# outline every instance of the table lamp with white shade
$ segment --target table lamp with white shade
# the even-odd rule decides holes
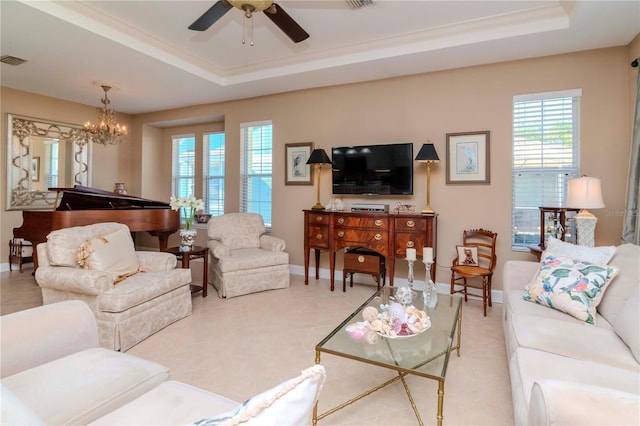
[[[601,186],[601,182],[600,178],[590,177],[584,176],[572,179],[568,181],[567,188],[567,198],[566,207],[571,208],[577,208],[581,209],[575,217],[577,233],[577,244],[590,247],[594,247],[594,237],[597,218],[586,209],[597,209],[605,207],[602,196]]]

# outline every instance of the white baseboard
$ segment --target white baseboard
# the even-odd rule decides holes
[[[448,294],[450,290],[450,283],[436,283],[437,293]],[[500,290],[492,290],[491,294],[492,298],[492,302],[503,303],[503,292]],[[300,265],[290,265],[290,274],[304,276],[304,266]],[[402,277],[394,277],[394,286],[404,286],[408,285],[407,279]],[[319,268],[319,277],[322,279],[330,279],[330,271],[326,268]],[[337,282],[341,282],[343,278],[343,274],[342,270],[336,270],[334,274],[334,280]],[[311,280],[315,276],[315,268],[310,266],[309,271],[309,276]],[[424,282],[416,282],[416,288],[424,285]],[[469,298],[481,300],[481,297],[469,296]]]

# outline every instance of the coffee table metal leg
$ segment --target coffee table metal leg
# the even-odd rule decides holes
[[[315,426],[317,425],[318,415],[318,400],[316,400],[313,410],[312,425]],[[315,365],[320,364],[320,351],[316,350],[315,361]]]
[[[444,390],[444,381],[439,381],[438,384],[438,396],[437,421],[437,425],[440,426],[442,425],[443,417],[443,412]]]
[[[421,426],[423,425],[420,415],[413,399],[411,393],[404,377],[404,374],[400,373],[399,372],[400,380],[401,380],[413,410],[415,414],[418,421],[418,424]]]

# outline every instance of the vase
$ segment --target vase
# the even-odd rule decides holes
[[[181,229],[179,233],[181,242],[180,246],[182,251],[187,251],[191,250],[194,245],[197,234],[197,230],[190,229],[190,230],[185,229]]]

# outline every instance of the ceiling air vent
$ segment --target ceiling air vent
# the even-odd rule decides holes
[[[3,63],[11,65],[16,66],[23,64],[26,60],[16,57],[9,55],[4,55],[0,57],[0,62]]]
[[[349,6],[353,9],[355,9],[360,8],[364,6],[371,5],[373,2],[373,0],[345,0]]]

